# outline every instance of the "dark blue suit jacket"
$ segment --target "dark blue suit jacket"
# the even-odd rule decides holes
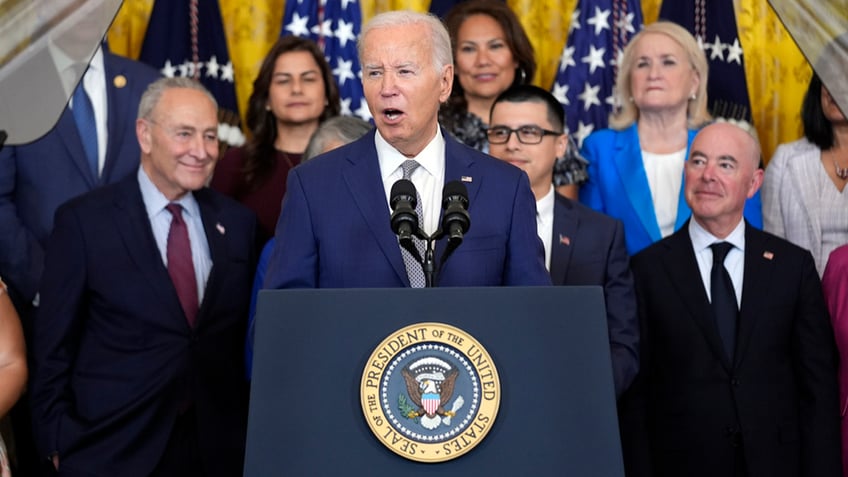
[[[639,339],[639,328],[633,279],[629,266],[629,258],[625,247],[624,232],[621,222],[592,210],[556,193],[551,250],[550,274],[554,285],[579,286],[595,285],[603,287],[604,293],[616,395],[620,396],[633,381],[638,371],[639,361],[638,351]]]
[[[71,201],[58,209],[55,227],[48,244],[40,306],[34,324],[34,365],[30,379],[30,396],[38,448],[44,456],[59,451],[61,475],[148,476],[161,457],[182,403],[190,396],[194,403],[200,452],[207,476],[241,476],[246,428],[248,393],[242,360],[251,281],[254,268],[255,216],[240,204],[209,189],[195,191],[213,263],[194,329],[189,327],[155,241],[136,177],[132,176]]]
[[[409,287],[409,282],[397,239],[390,226],[390,211],[380,173],[375,144],[374,131],[356,141],[299,166],[290,172],[281,214],[276,231],[276,242],[265,281],[265,288]],[[462,180],[468,190],[471,225],[462,244],[440,269],[437,278],[437,286],[550,285],[550,280],[543,262],[543,247],[536,234],[535,203],[526,174],[519,169],[463,145],[442,131],[445,141],[445,181]],[[447,242],[443,239],[438,242],[435,255],[438,261]]]
[[[662,238],[655,213],[651,192],[643,162],[637,128],[636,124],[622,131],[606,129],[595,132],[585,139],[581,152],[589,162],[589,179],[580,189],[580,201],[591,208],[622,221],[624,225],[628,253],[632,255]],[[747,220],[755,227],[762,228],[761,200],[759,191],[746,202],[744,213]],[[691,215],[691,210],[686,202],[682,186],[678,198],[678,210],[674,229],[678,231]],[[698,130],[689,130],[686,157],[690,154],[688,149]]]
[[[135,131],[135,121],[141,95],[148,85],[159,77],[158,72],[148,66],[104,51],[104,66],[107,90],[107,117],[108,139],[104,166],[100,178],[95,178],[88,165],[72,114],[67,107],[54,128],[39,140],[24,146],[4,147],[0,153],[0,274],[11,288],[15,297],[29,304],[37,292],[43,268],[45,244],[52,228],[55,211],[64,202],[100,186],[118,181],[138,169],[140,153]]]

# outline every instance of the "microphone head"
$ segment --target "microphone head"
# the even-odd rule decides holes
[[[456,179],[445,184],[443,191],[443,197],[442,204],[443,208],[447,208],[450,203],[459,203],[463,209],[468,209],[468,195],[466,185]]]
[[[443,199],[442,203],[444,211],[442,219],[442,228],[447,231],[452,240],[462,241],[462,234],[466,233],[470,227],[470,216],[467,210],[469,204],[467,190],[466,186],[462,182],[453,180],[447,183],[443,190]]]
[[[390,208],[394,211],[401,200],[408,201],[412,209],[415,210],[417,203],[417,193],[414,185],[409,179],[400,179],[393,184],[390,194]]]

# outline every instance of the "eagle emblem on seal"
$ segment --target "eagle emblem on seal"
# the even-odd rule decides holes
[[[399,396],[399,406],[406,418],[413,419],[420,419],[420,424],[425,428],[431,430],[436,429],[441,424],[450,425],[451,419],[465,402],[462,396],[458,396],[453,402],[450,411],[445,408],[451,401],[454,392],[455,382],[459,374],[458,370],[445,361],[435,357],[424,357],[412,363],[401,371],[404,379],[409,400],[415,407],[408,405],[404,396]]]

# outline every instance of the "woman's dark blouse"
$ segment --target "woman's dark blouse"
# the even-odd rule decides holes
[[[259,229],[257,238],[259,244],[263,244],[274,235],[275,228],[281,209],[281,202],[286,190],[286,181],[289,171],[301,161],[302,154],[289,153],[276,150],[275,165],[270,176],[257,189],[249,190],[244,180],[243,167],[246,159],[245,150],[240,148],[230,148],[216,166],[210,186],[213,189],[233,198],[255,212],[258,218]]]

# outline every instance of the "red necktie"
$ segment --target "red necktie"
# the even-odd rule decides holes
[[[196,279],[187,227],[182,215],[182,207],[175,203],[170,203],[165,207],[173,216],[169,231],[167,242],[167,251],[168,271],[176,290],[187,321],[190,327],[194,327],[199,304]]]

